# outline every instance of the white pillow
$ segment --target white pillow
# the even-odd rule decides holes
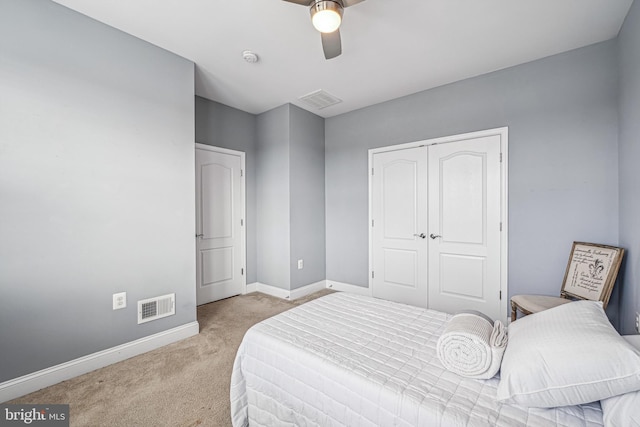
[[[508,328],[509,341],[503,359],[500,382],[497,391],[497,399],[502,402],[544,408],[581,404],[595,401],[630,392],[640,390],[640,351],[634,348],[622,338],[610,324],[600,302],[580,301],[570,303],[527,316],[510,324]]]
[[[638,391],[612,397],[602,400],[601,403],[603,414],[603,418],[605,427],[617,427],[640,426],[640,391]]]

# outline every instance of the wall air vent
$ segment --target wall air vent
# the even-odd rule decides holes
[[[313,107],[317,109],[322,109],[342,102],[342,100],[334,96],[323,90],[317,90],[299,98],[298,99],[308,105]]]
[[[138,301],[138,324],[144,323],[150,321],[155,320],[175,314],[175,293],[162,296],[156,297]]]

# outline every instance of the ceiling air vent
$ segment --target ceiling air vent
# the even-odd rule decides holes
[[[342,102],[342,100],[334,96],[323,90],[317,90],[299,98],[299,100],[317,109],[322,109]]]
[[[175,313],[175,293],[162,296],[156,297],[138,301],[138,324],[139,324],[176,314]]]

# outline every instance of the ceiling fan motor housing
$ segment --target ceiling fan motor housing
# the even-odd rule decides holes
[[[340,24],[343,14],[343,4],[341,0],[315,0],[310,7],[310,14],[315,27],[320,31],[328,33],[337,30]],[[325,31],[319,28],[319,24],[315,21],[322,15],[333,15],[333,13],[337,15],[335,20],[333,26]]]
[[[313,25],[321,34],[322,45],[324,53],[326,59],[331,59],[341,55],[342,51],[340,31],[339,28],[341,24],[344,8],[355,5],[365,0],[284,0],[284,1],[304,6],[309,8]]]

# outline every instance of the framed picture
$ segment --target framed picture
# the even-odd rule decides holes
[[[561,295],[572,298],[604,301],[602,305],[606,307],[620,267],[625,249],[617,247],[583,242],[574,242],[572,248],[563,283]]]

